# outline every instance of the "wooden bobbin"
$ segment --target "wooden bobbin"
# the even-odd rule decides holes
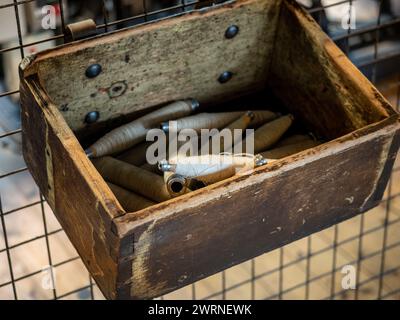
[[[258,110],[256,111],[252,111],[253,115],[254,115],[252,120],[250,124],[251,127],[255,128],[265,124],[266,123],[276,119],[281,116],[279,113],[274,112],[267,110]]]
[[[157,164],[153,165],[149,164],[150,163],[146,163],[142,165],[139,167],[150,172],[154,173],[158,175],[162,175],[162,173],[159,169]]]
[[[195,130],[199,132],[203,129],[220,129],[224,127],[240,117],[244,112],[221,112],[219,113],[202,113],[178,119],[176,122],[176,129],[178,132],[185,129],[191,129]],[[170,130],[168,121],[161,124],[161,128],[166,132]]]
[[[191,191],[188,188],[188,180],[182,176],[179,175],[173,172],[165,172],[164,175],[164,179],[167,189],[171,196],[172,197],[176,197],[184,194]]]
[[[146,163],[146,154],[147,148],[154,142],[151,142],[145,141],[129,149],[121,154],[117,157],[118,159],[133,165],[137,166],[141,166]]]
[[[255,116],[253,112],[252,111],[248,111],[241,116],[241,117],[234,121],[225,128],[225,129],[229,130],[230,133],[232,138],[232,142],[230,146],[226,146],[225,147],[226,143],[222,137],[220,137],[220,152],[231,152],[232,150],[232,146],[236,145],[238,143],[242,140],[242,134],[240,137],[236,137],[235,134],[235,130],[244,130],[248,128]],[[211,150],[210,153],[212,152]]]
[[[85,149],[87,155],[94,158],[118,153],[126,150],[145,140],[147,132],[151,129],[154,128],[164,121],[184,117],[194,112],[199,107],[199,103],[196,100],[190,99],[189,100],[177,101],[169,104],[159,109],[145,115],[131,122],[121,126],[109,132],[98,140],[86,150]]]
[[[141,195],[156,202],[162,202],[171,199],[171,197],[165,186],[164,179],[160,176],[143,169],[111,157],[101,157],[103,158],[94,159],[93,163],[104,179],[108,181],[123,187],[133,192]]]
[[[96,23],[91,19],[85,19],[87,20],[80,21],[75,23],[69,24],[65,27],[65,40],[66,42],[70,42],[86,38],[97,34],[97,30]]]
[[[290,115],[283,116],[271,122],[269,122],[257,129],[254,134],[254,152],[257,153],[263,150],[267,149],[272,146],[279,141],[279,140],[285,133],[289,128],[293,122],[293,116],[289,114]]]

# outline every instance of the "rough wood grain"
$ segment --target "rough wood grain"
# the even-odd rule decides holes
[[[44,100],[45,94],[33,79],[26,79],[21,82],[23,145],[23,152],[25,160],[38,186],[56,215],[60,223],[82,258],[86,266],[96,280],[105,295],[110,298],[115,297],[115,283],[117,275],[117,261],[119,245],[119,238],[111,231],[112,219],[125,213],[101,177],[87,158],[75,137],[54,105]]]
[[[221,100],[231,95],[235,95],[262,87],[267,79],[270,57],[273,45],[280,1],[266,1],[243,0],[208,11],[195,12],[176,18],[120,32],[60,48],[39,54],[31,69],[39,72],[41,81],[52,100],[59,108],[70,127],[75,131],[85,126],[84,120],[87,113],[91,111],[99,111],[102,121],[170,101],[179,100],[191,97],[197,99],[202,103]],[[103,72],[94,79],[86,79],[85,72],[88,66],[94,63],[102,64]],[[226,39],[224,35],[227,28],[233,24],[239,25],[239,33],[234,39]],[[221,73],[228,70],[235,74],[230,82],[221,85],[217,80]],[[120,91],[114,91],[119,86]]]
[[[354,133],[322,146],[290,158],[274,168],[260,169],[252,177],[228,180],[177,200],[166,203],[133,215],[129,214],[115,220],[118,230],[128,238],[133,237],[135,242],[133,252],[120,263],[119,293],[122,297],[149,298],[161,292],[169,292],[243,261],[349,218],[376,205],[381,198],[399,145],[399,120],[387,102],[380,96],[374,88],[348,61],[304,13],[295,5],[288,2],[280,21],[284,32],[282,37],[277,39],[275,57],[282,61],[271,68],[277,74],[270,78],[270,84],[281,99],[312,128],[325,137],[336,138],[350,132]],[[308,76],[307,65],[302,65],[299,57],[297,68],[292,71],[293,65],[279,66],[286,63],[287,55],[279,56],[285,49],[293,55],[306,55],[309,64],[318,62]],[[323,91],[317,86],[315,79],[325,80]],[[223,221],[229,221],[229,226],[222,231],[219,227]],[[297,53],[299,46],[304,53]],[[302,21],[299,25],[296,17]]]

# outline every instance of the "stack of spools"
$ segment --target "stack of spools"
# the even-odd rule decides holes
[[[186,100],[172,103],[120,127],[113,130],[101,138],[85,151],[92,158],[94,164],[126,211],[133,212],[222,180],[265,164],[315,146],[320,144],[309,135],[297,134],[282,139],[294,122],[293,115],[283,115],[268,110],[252,111],[238,111],[214,113],[200,113],[191,115],[199,109],[199,103],[194,100]],[[162,128],[167,135],[180,134],[187,131],[191,139],[184,142],[175,140],[177,153],[167,152],[157,164],[147,162],[148,149],[154,142],[145,141],[149,130]],[[205,138],[202,134],[204,129],[212,130],[216,129],[221,133],[215,141],[215,136]],[[217,152],[213,152],[217,140]],[[213,141],[211,148],[209,140]],[[255,152],[248,153],[249,149]],[[245,131],[250,128],[255,130]],[[227,140],[227,136],[232,138]]]

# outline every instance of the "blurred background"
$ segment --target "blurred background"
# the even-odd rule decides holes
[[[21,152],[18,64],[24,56],[65,43],[63,31],[66,24],[90,18],[96,22],[98,34],[105,33],[220,3],[225,1],[91,0],[87,1],[73,0],[43,1],[39,0],[0,0],[0,250],[0,299],[104,299],[40,193],[26,167]],[[400,299],[400,161],[398,158],[382,203],[369,212],[208,278],[158,299]],[[400,105],[400,0],[298,0],[311,14],[325,31],[398,110]],[[343,290],[341,284],[343,276],[342,269],[346,264],[356,267],[357,277],[356,290]],[[53,5],[56,28],[48,30],[42,28],[42,19],[47,13],[45,5]]]

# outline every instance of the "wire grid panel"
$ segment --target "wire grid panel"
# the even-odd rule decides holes
[[[397,161],[388,187],[381,205],[367,213],[232,268],[160,298],[209,299],[400,299],[400,161]],[[22,138],[20,126],[6,126],[9,122],[8,113],[0,113],[0,148],[0,299],[103,299],[102,295],[35,185],[25,165],[19,147],[14,148]],[[383,78],[380,73],[385,64],[393,65],[393,60],[400,57],[400,48],[392,52],[381,51],[382,45],[389,41],[381,35],[400,25],[400,18],[388,18],[383,10],[388,1],[357,0],[335,1],[302,1],[314,17],[350,57],[355,59],[354,53],[364,49],[357,43],[361,40],[372,46],[368,59],[362,59],[357,64],[398,109],[400,104],[400,73]],[[70,18],[66,1],[8,0],[0,2],[0,13],[6,11],[15,16],[15,23],[11,31],[19,41],[0,47],[0,57],[15,52],[19,59],[23,58],[30,48],[44,44],[55,45],[63,42],[65,24],[81,19],[80,15]],[[131,16],[116,15],[118,1],[99,1],[101,17],[96,19],[98,32],[105,32],[193,9],[200,1],[165,1],[164,6],[157,6],[157,1],[137,1],[140,11]],[[59,15],[59,28],[54,32],[32,40],[26,34],[20,15],[27,6],[35,4],[43,6],[47,2],[57,6]],[[353,29],[355,2],[375,6],[375,16],[371,21]],[[357,278],[356,290],[342,289],[342,267],[348,265],[355,267]],[[0,87],[0,112],[11,100],[18,101],[18,88],[6,88]],[[339,6],[348,12],[348,18],[340,19],[341,27],[329,25],[330,10]],[[343,29],[343,22],[347,22],[347,28]]]

